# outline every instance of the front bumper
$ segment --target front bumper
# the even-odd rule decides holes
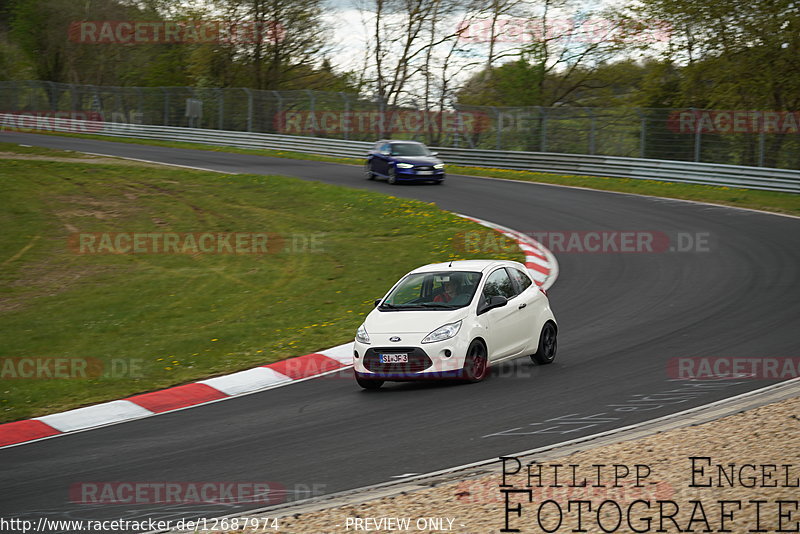
[[[419,181],[442,180],[445,178],[445,173],[444,169],[434,169],[427,167],[421,169],[417,167],[409,169],[398,168],[396,170],[396,177],[398,180],[411,181]]]
[[[467,348],[466,343],[461,341],[458,336],[441,342],[421,344],[421,339],[427,334],[404,334],[402,343],[389,342],[390,335],[371,335],[371,341],[369,345],[356,341],[354,345],[354,371],[361,378],[394,381],[457,378],[461,376]],[[405,354],[409,358],[407,363],[381,363],[380,354]]]

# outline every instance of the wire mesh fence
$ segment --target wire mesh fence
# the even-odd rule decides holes
[[[800,112],[729,110],[615,108],[458,106],[444,111],[430,111],[408,108],[392,108],[381,100],[348,93],[315,91],[268,91],[237,88],[165,87],[115,87],[67,84],[39,81],[0,81],[0,111],[31,117],[61,116],[90,118],[112,128],[114,124],[143,124],[251,132],[274,133],[366,141],[389,137],[415,139],[433,146],[615,156],[796,169],[800,169]],[[21,124],[2,124],[0,128],[13,128]]]

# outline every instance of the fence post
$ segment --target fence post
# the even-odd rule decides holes
[[[252,133],[253,121],[253,98],[251,89],[247,88],[242,88],[245,93],[246,93],[247,97],[248,106],[247,107],[247,131]]]
[[[104,117],[103,109],[100,97],[98,91],[98,87],[92,84],[92,99],[91,110],[98,113],[102,117]]]
[[[492,106],[490,108],[493,112],[495,117],[494,124],[495,122],[496,138],[496,150],[502,150],[502,126],[501,121],[500,114],[496,107]]]
[[[643,113],[641,109],[636,109],[640,116],[640,158],[645,158],[646,148],[646,138],[647,118],[646,114]]]
[[[50,81],[43,82],[49,87],[48,94],[51,111],[57,111],[57,89],[55,83]]]
[[[453,136],[453,142],[452,144],[454,148],[460,148],[461,133],[463,126],[463,121],[461,112],[459,110],[455,110],[456,115],[456,119],[457,124],[456,131]]]
[[[71,84],[69,86],[70,93],[71,111],[80,111],[79,99],[78,86]]]
[[[547,146],[547,114],[544,107],[538,106],[541,119],[540,120],[541,127],[540,128],[540,152],[546,152]]]
[[[163,100],[163,125],[168,127],[169,123],[169,109],[170,99],[168,89],[162,86]]]
[[[386,133],[385,128],[386,123],[385,118],[387,103],[388,103],[380,93],[377,93],[376,97],[377,96],[380,124],[379,128],[380,130],[378,137],[380,139],[384,138]]]
[[[118,119],[118,114],[115,118],[115,113],[124,113],[124,108],[121,101],[119,92],[119,88],[115,88],[114,93],[114,110],[117,110],[112,112],[112,122],[116,122],[116,119]]]
[[[218,113],[218,130],[224,130],[224,97],[222,88],[217,88]]]
[[[759,139],[759,143],[758,166],[760,167],[765,167],[765,132],[763,126],[760,128]]]
[[[309,98],[309,105],[310,115],[315,119],[311,121],[312,126],[313,124],[312,136],[317,136],[317,131],[316,127],[317,125],[315,111],[315,99],[314,94],[312,90],[305,90]]]
[[[279,124],[283,125],[283,131],[278,133],[284,133],[286,129],[286,117],[281,115],[284,113],[283,108],[283,100],[281,95],[279,91],[273,90],[272,92],[276,98],[278,103],[277,105],[278,115],[280,119],[278,123]],[[275,122],[273,119],[273,125]]]
[[[349,98],[345,92],[339,92],[339,95],[343,98],[344,102],[345,114],[343,118],[344,120],[339,123],[344,125],[350,123],[349,118],[349,111],[350,107],[349,102]],[[348,129],[343,127],[342,130],[344,140],[349,140],[349,133]]]
[[[20,94],[20,89],[15,81],[11,81],[12,89],[10,93],[11,97],[11,110],[16,111],[20,110],[19,101],[18,95]]]
[[[699,119],[699,114],[695,113],[695,108],[690,108],[690,111],[694,114],[695,118],[695,127],[694,150],[694,162],[700,162],[701,140],[701,122]]]
[[[596,148],[596,118],[592,109],[593,108],[585,108],[590,116],[590,126],[589,149],[589,154],[594,156]]]
[[[142,119],[142,123],[146,123],[145,119],[144,121],[143,98],[142,87],[135,87],[137,94],[137,106],[139,117],[137,117]],[[133,123],[133,118],[129,114],[128,120],[129,118],[129,123]]]

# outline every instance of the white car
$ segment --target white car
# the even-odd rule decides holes
[[[383,298],[375,301],[375,307],[357,330],[354,348],[354,372],[358,384],[365,389],[377,389],[386,381],[403,381],[430,378],[456,378],[476,382],[486,378],[490,364],[528,355],[538,364],[550,364],[556,356],[558,327],[550,307],[546,293],[535,284],[522,264],[511,261],[487,260],[467,260],[427,265],[414,270],[398,281]]]

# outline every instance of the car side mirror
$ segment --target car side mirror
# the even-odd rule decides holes
[[[389,156],[390,154],[390,152],[388,151],[381,151],[380,153],[385,156]]]
[[[440,155],[439,154],[438,152],[432,152],[430,155],[435,157],[436,156]]]
[[[380,303],[382,299],[381,298],[374,300],[374,307],[377,307]]]
[[[484,301],[480,304],[477,311],[477,315],[479,315],[496,308],[502,307],[506,305],[508,301],[507,297],[501,296],[491,296],[488,302]]]

